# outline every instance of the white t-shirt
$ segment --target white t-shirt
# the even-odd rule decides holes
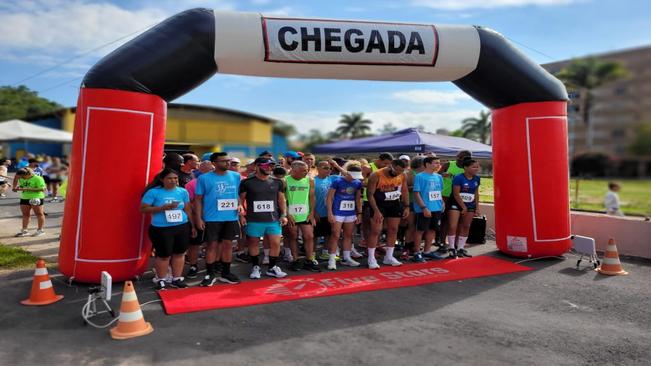
[[[604,204],[605,207],[607,212],[611,212],[619,210],[620,206],[620,202],[619,197],[617,193],[609,190],[606,195],[605,197]]]

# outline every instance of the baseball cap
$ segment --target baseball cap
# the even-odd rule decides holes
[[[255,163],[255,160],[253,159],[248,159],[246,163],[247,166]]]
[[[204,153],[201,157],[201,161],[210,161],[210,158],[212,154],[212,152],[206,152],[208,153]]]
[[[398,157],[400,158],[398,159],[402,160],[406,160],[408,161],[412,159],[407,155],[402,155]]]
[[[270,151],[266,150],[264,151],[258,155],[260,156],[258,157],[261,157],[265,155],[273,155]]]
[[[349,171],[348,173],[350,174],[352,178],[359,180],[363,179],[363,176],[361,171]]]
[[[275,162],[271,159],[266,158],[262,157],[259,157],[255,159],[254,164],[256,165],[267,164],[271,164]]]
[[[284,154],[285,157],[292,158],[300,158],[301,156],[295,151],[286,151]]]
[[[230,160],[231,164],[232,163],[234,162],[239,164],[240,162],[241,164],[241,160],[239,158],[233,157]]]

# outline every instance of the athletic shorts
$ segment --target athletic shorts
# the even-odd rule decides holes
[[[215,222],[205,222],[205,233],[204,238],[206,242],[211,242],[227,240],[235,240],[240,238],[240,232],[239,221],[235,221]]]
[[[303,221],[299,222],[295,222],[295,225],[311,225],[311,222],[309,221]]]
[[[330,236],[331,232],[331,225],[327,217],[321,217],[317,223],[316,224],[314,231],[314,236],[317,237],[325,237]]]
[[[165,258],[169,257],[173,254],[184,254],[188,247],[191,229],[190,223],[185,223],[180,225],[165,227],[150,226],[148,233],[157,257],[161,258]]]
[[[441,223],[442,212],[438,211],[432,212],[430,218],[424,216],[422,212],[416,214],[415,222],[416,226],[416,230],[421,232],[430,231],[435,231],[439,230]]]
[[[388,218],[402,218],[403,211],[403,206],[401,202],[397,201],[396,202],[386,203],[382,203],[378,202],[377,205],[383,217]],[[375,211],[371,209],[371,218],[374,217]]]
[[[461,211],[461,205],[452,198],[450,198],[448,208],[451,210]],[[466,205],[468,213],[469,212],[475,212],[475,208],[474,203],[472,207]]]
[[[351,215],[353,216],[335,216],[335,221],[341,223],[354,223],[356,220],[356,215]]]
[[[189,244],[192,245],[200,245],[206,241],[205,238],[205,231],[203,230],[198,230],[197,228],[197,236],[193,238],[191,236]]]
[[[33,205],[30,203],[30,199],[20,199],[20,205],[31,206]],[[44,200],[43,198],[40,198],[40,203],[37,205],[34,206],[41,206],[44,204]]]
[[[246,235],[250,237],[262,237],[266,235],[281,235],[282,233],[280,222],[276,221],[277,222],[247,222],[246,231]]]

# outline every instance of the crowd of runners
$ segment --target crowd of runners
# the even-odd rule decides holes
[[[472,218],[479,214],[479,165],[467,150],[459,152],[456,159],[444,164],[433,154],[394,157],[388,153],[381,153],[375,160],[329,158],[318,161],[314,155],[289,151],[276,161],[268,151],[245,164],[224,152],[208,153],[200,158],[193,154],[168,153],[163,160],[164,168],[146,188],[142,195],[141,212],[152,215],[149,233],[155,256],[153,281],[157,290],[188,287],[185,278],[198,278],[202,257],[206,271],[199,286],[213,286],[217,281],[235,285],[241,281],[231,270],[233,260],[250,264],[250,279],[258,279],[264,276],[280,278],[288,275],[279,265],[281,261],[287,262],[286,270],[319,272],[323,270],[337,271],[338,266],[378,268],[382,265],[399,267],[405,261],[421,262],[446,258],[471,257],[465,247]]]

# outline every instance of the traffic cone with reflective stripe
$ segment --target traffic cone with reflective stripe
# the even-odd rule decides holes
[[[51,304],[60,300],[65,296],[61,295],[56,295],[51,281],[49,277],[47,269],[45,265],[45,260],[39,259],[36,263],[36,267],[32,284],[32,287],[29,299],[21,301],[21,304],[26,305],[46,305]]]
[[[121,307],[117,326],[111,329],[110,332],[112,338],[120,340],[146,335],[153,332],[153,328],[149,322],[145,322],[135,290],[131,281],[125,281],[124,290],[122,297]]]
[[[597,269],[596,269],[599,273],[607,275],[628,275],[628,272],[624,271],[621,265],[619,258],[617,249],[615,244],[614,239],[611,238],[607,246],[601,266]]]

